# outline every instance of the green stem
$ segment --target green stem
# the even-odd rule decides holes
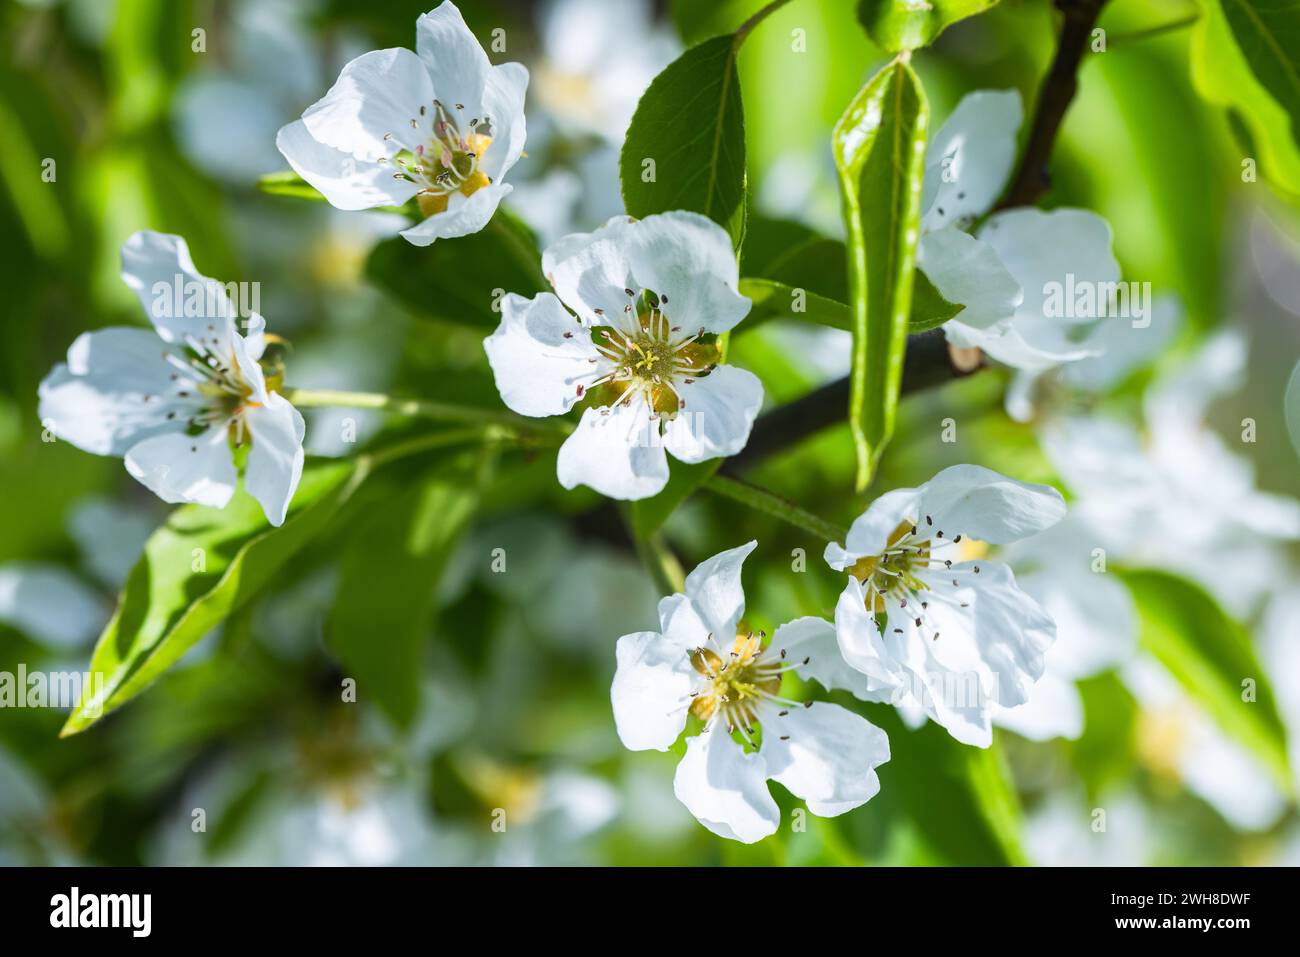
[[[532,435],[567,436],[573,427],[565,421],[550,419],[529,419],[510,412],[416,399],[397,398],[385,394],[329,390],[288,388],[281,391],[287,400],[299,407],[336,407],[380,410],[399,415],[478,425],[491,425]]]
[[[734,45],[738,47],[746,38],[751,31],[763,20],[772,13],[790,1],[788,0],[773,0],[759,10],[744,22],[736,32],[734,36]]]
[[[493,439],[499,435],[494,427],[485,428],[464,428],[430,433],[374,450],[368,454],[372,464],[377,467],[407,456],[434,449],[459,444]]]
[[[643,564],[648,570],[663,595],[684,592],[684,572],[680,563],[668,548],[661,535],[657,533],[645,538],[635,537],[637,553]]]
[[[809,532],[829,542],[842,542],[846,536],[845,530],[811,513],[771,492],[749,483],[725,475],[715,474],[704,483],[704,487],[715,493],[782,520],[793,526]]]

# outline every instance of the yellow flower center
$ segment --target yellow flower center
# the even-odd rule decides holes
[[[698,648],[690,658],[695,671],[709,679],[704,689],[696,695],[690,707],[691,714],[707,722],[719,713],[725,719],[728,730],[738,727],[751,732],[756,721],[759,703],[778,693],[782,681],[779,670],[764,662],[760,634],[737,635],[726,658],[709,648]]]

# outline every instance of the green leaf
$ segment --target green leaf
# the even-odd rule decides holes
[[[317,202],[328,203],[327,198],[291,169],[263,175],[258,181],[257,186],[260,192],[270,195],[283,196]],[[406,216],[416,222],[422,218],[416,205],[413,201],[401,206],[380,206],[371,208],[371,211],[388,212]]]
[[[1290,118],[1292,139],[1300,139],[1300,4],[1293,0],[1220,0],[1231,32],[1256,77]]]
[[[873,77],[854,99],[833,132],[833,149],[840,180],[846,229],[854,331],[849,419],[858,459],[857,486],[865,489],[892,431],[897,406],[910,315],[928,113],[928,106],[919,80],[909,65],[896,60]]]
[[[743,110],[735,60],[740,37],[728,33],[690,48],[654,79],[636,107],[620,157],[620,182],[627,214],[640,218],[671,210],[686,210],[703,214],[727,229],[738,247],[744,230],[745,196],[745,144]]]
[[[330,644],[357,685],[358,695],[374,702],[397,726],[408,727],[419,711],[423,655],[433,616],[435,593],[455,546],[479,504],[478,483],[461,469],[434,475],[404,491],[384,487],[384,501],[345,552],[327,633]]]
[[[1257,163],[1259,174],[1293,197],[1300,194],[1300,137],[1298,133],[1294,98],[1279,100],[1266,83],[1280,84],[1284,93],[1288,61],[1294,68],[1295,48],[1279,55],[1262,52],[1263,61],[1252,61],[1246,53],[1231,19],[1250,19],[1244,8],[1238,7],[1234,15],[1224,15],[1244,0],[1209,0],[1203,7],[1203,14],[1192,28],[1191,61],[1193,84],[1202,97],[1235,113],[1257,152],[1242,158]],[[1267,47],[1266,34],[1257,34],[1251,43]],[[1282,10],[1264,23],[1274,23],[1286,12]],[[1269,80],[1264,79],[1263,69],[1268,69]],[[1292,23],[1298,13],[1290,13]]]
[[[844,243],[821,235],[799,223],[754,216],[748,220],[741,260],[741,275],[776,281],[793,288],[803,288],[820,296],[843,303],[849,300],[847,262]]]
[[[62,736],[81,732],[140,693],[224,619],[249,601],[328,521],[368,475],[370,459],[364,457],[349,463],[311,463],[304,472],[285,523],[278,528],[268,525],[259,504],[241,489],[223,510],[188,504],[174,511],[166,523],[152,535],[125,586],[116,611],[96,645],[88,670],[104,682],[100,690],[93,679],[63,728]]]
[[[926,843],[945,863],[964,866],[1017,865],[1028,863],[1019,842],[1020,813],[1015,791],[997,743],[985,750],[959,744],[940,726],[931,721],[915,731],[907,729],[891,706],[855,706],[889,735],[891,759],[879,769],[882,797],[897,803],[912,820]]]
[[[857,7],[858,18],[873,42],[889,53],[895,53],[927,46],[947,27],[960,20],[984,12],[996,4],[996,0],[901,0],[859,0]]]
[[[754,302],[751,311],[737,331],[743,333],[770,319],[787,319],[813,323],[849,331],[853,329],[851,309],[846,305],[801,288],[793,288],[782,283],[766,279],[742,278],[739,285],[740,292]]]
[[[783,318],[807,321],[852,331],[851,312],[846,304],[849,299],[845,243],[822,236],[802,224],[756,217],[749,222],[741,262],[742,277],[740,291],[754,301],[754,307],[736,332],[745,333],[768,319]],[[916,270],[909,328],[912,333],[927,331],[955,317],[965,307],[946,301],[921,270]],[[804,290],[806,294],[805,311],[796,312],[794,290]]]
[[[323,202],[327,202],[326,198],[295,172],[290,170],[263,175],[258,181],[257,186],[260,191],[269,195],[278,195]]]
[[[489,225],[479,232],[455,239],[438,241],[427,247],[416,247],[398,235],[376,245],[366,263],[366,277],[421,318],[454,323],[490,331],[499,324],[498,302],[503,293],[517,293],[528,298],[549,288],[541,272],[536,242],[528,228],[504,210],[498,210]]]
[[[639,541],[648,540],[670,516],[672,512],[715,473],[724,460],[719,458],[693,464],[673,461],[668,482],[662,491],[654,496],[628,503],[627,508],[634,534]]]
[[[912,300],[909,321],[909,332],[914,333],[924,332],[942,325],[959,314],[965,306],[948,302],[921,270],[917,269],[914,273]]]
[[[1141,619],[1140,641],[1225,730],[1253,751],[1273,773],[1287,794],[1292,790],[1284,725],[1278,711],[1274,694],[1244,628],[1228,616],[1201,587],[1183,578],[1156,570],[1132,570],[1121,573],[1133,594]],[[1254,681],[1254,701],[1243,700],[1246,680]]]

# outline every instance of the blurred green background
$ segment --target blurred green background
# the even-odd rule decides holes
[[[712,837],[672,797],[673,754],[625,752],[615,735],[608,695],[617,636],[654,627],[657,592],[614,511],[589,491],[563,492],[550,453],[505,452],[492,460],[435,455],[378,478],[247,607],[209,636],[152,690],[92,731],[59,741],[62,712],[0,710],[0,863],[608,863],[619,864],[1300,863],[1293,780],[1270,779],[1276,800],[1264,800],[1246,771],[1241,799],[1199,786],[1208,766],[1236,776],[1251,747],[1188,687],[1179,699],[1215,736],[1173,731],[1117,665],[1078,682],[1087,721],[1078,740],[1031,741],[1005,730],[986,754],[959,747],[933,726],[913,733],[881,708],[867,712],[891,732],[896,760],[881,768],[882,793],[857,811],[746,847]],[[347,60],[371,48],[414,45],[414,21],[430,0],[49,0],[0,3],[0,309],[0,670],[82,668],[119,587],[165,508],[111,460],[42,440],[36,386],[82,330],[145,322],[118,273],[120,244],[139,228],[183,234],[202,273],[227,281],[259,281],[268,328],[290,340],[289,381],[298,386],[362,389],[500,407],[480,342],[491,326],[450,320],[439,304],[394,296],[367,280],[366,256],[394,231],[393,219],[259,192],[258,176],[284,169],[274,133],[322,95]],[[1210,422],[1231,437],[1244,415],[1256,419],[1260,441],[1232,449],[1253,464],[1260,489],[1300,496],[1296,451],[1287,440],[1280,397],[1300,349],[1300,217],[1284,189],[1240,177],[1248,127],[1199,95],[1192,79],[1191,28],[1142,37],[1140,31],[1196,12],[1193,3],[1122,0],[1104,13],[1108,50],[1089,57],[1055,154],[1048,204],[1090,207],[1111,221],[1124,274],[1181,300],[1186,317],[1166,354],[1097,401],[1137,422],[1142,388],[1224,325],[1242,330],[1250,342],[1246,387],[1211,403]],[[509,58],[530,66],[528,151],[507,204],[544,241],[618,212],[617,152],[629,102],[686,45],[738,26],[758,2],[631,3],[644,21],[607,22],[567,3],[465,2],[461,11],[480,38],[503,26]],[[851,0],[793,0],[752,34],[739,57],[747,128],[752,243],[779,220],[842,236],[829,134],[845,105],[883,58],[858,27]],[[1058,481],[1032,423],[1013,422],[1001,408],[1006,374],[993,370],[904,400],[898,431],[870,494],[922,481],[953,461],[976,461],[1028,481]],[[753,537],[761,541],[745,572],[751,624],[768,628],[802,614],[830,615],[839,586],[812,537],[701,491],[673,513],[664,535],[685,568]],[[1030,105],[1053,50],[1054,12],[1044,0],[1012,0],[954,27],[916,59],[937,125],[968,90],[1016,87]],[[1260,658],[1284,719],[1294,718],[1297,680],[1295,542],[1260,542],[1258,596],[1239,604],[1209,588]],[[852,496],[853,446],[839,425],[766,460],[751,478],[844,525],[871,497]],[[761,375],[772,406],[794,399],[844,371],[841,339],[777,323],[733,342],[733,361]],[[466,515],[407,607],[375,619],[337,607],[357,562],[383,582],[405,530],[430,508],[441,517],[462,506]],[[418,706],[403,726],[364,689],[358,705],[340,703],[341,642],[382,674],[392,621],[406,611],[419,626],[414,652]],[[308,452],[324,456],[353,454],[338,437],[342,413],[311,411]],[[412,425],[352,412],[366,440],[400,435]],[[964,438],[954,447],[936,441],[943,418],[958,416]],[[1110,811],[1105,840],[1091,826],[1095,808]],[[806,550],[807,572],[791,572],[792,550]],[[467,503],[451,494],[466,482],[482,490]],[[492,572],[494,549],[505,549],[507,573]],[[792,52],[794,30],[806,31],[807,53]],[[1220,553],[1202,556],[1212,586]],[[1185,751],[1200,746],[1215,752],[1198,764]],[[783,809],[798,803],[774,784]]]

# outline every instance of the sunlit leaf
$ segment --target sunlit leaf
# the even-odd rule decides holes
[[[318,533],[369,473],[369,459],[362,458],[350,463],[313,463],[306,468],[284,525],[277,528],[267,524],[260,505],[241,489],[223,510],[188,504],[176,510],[150,538],[121,595],[116,612],[97,643],[88,670],[93,678],[63,729],[63,735],[81,732],[143,691],[203,637],[273,580],[278,570]]]
[[[859,19],[872,41],[883,49],[891,53],[915,49],[929,45],[945,28],[958,21],[983,12],[996,4],[997,0],[896,0],[858,0],[857,9]]]
[[[854,333],[849,420],[858,456],[857,486],[864,489],[892,432],[901,379],[911,305],[928,113],[928,106],[919,80],[908,64],[897,61],[885,67],[863,87],[834,130],[833,148],[840,179],[846,228]]]

